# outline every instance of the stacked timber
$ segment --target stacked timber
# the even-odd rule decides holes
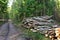
[[[41,31],[39,32],[44,33],[48,30],[53,29],[58,27],[58,26],[54,20],[53,21],[52,16],[42,16],[38,17],[33,17],[24,19],[23,23],[23,27],[28,28],[32,30],[34,32]]]

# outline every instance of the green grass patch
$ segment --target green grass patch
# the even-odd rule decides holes
[[[33,32],[29,30],[31,29],[26,29],[25,28],[24,33],[26,33],[26,35],[33,38],[33,40],[50,40],[47,38],[42,34],[38,32]]]
[[[0,26],[5,22],[1,21],[0,21]]]
[[[27,29],[23,27],[18,26],[17,29],[18,27],[21,31],[22,29],[22,31],[25,35],[26,37],[30,37],[34,40],[50,40],[50,39],[45,37],[44,35],[39,32],[33,32],[29,29]]]

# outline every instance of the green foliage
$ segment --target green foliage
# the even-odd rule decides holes
[[[25,18],[35,16],[48,15],[49,15],[49,16],[53,14],[54,12],[55,1],[53,0],[18,0],[14,2],[12,7],[11,14],[12,16],[11,17],[12,19],[16,19],[17,22],[18,20],[18,22],[23,20]]]
[[[12,19],[16,19],[18,21],[22,21],[24,18],[29,17],[35,16],[39,16],[47,14],[48,15],[52,15],[54,12],[55,1],[53,0],[18,0],[14,2],[12,8],[11,13],[10,11],[10,16]],[[6,10],[7,8],[7,0],[0,0],[0,18],[8,18],[9,17]]]
[[[49,38],[47,38],[42,34],[39,32],[33,32],[29,29],[24,29],[26,28],[21,27],[20,31],[22,28],[22,30],[25,34],[25,37],[30,37],[34,40],[49,40]]]
[[[7,7],[7,0],[0,0],[0,18],[8,18],[6,17],[7,15],[7,9],[6,11]]]
[[[56,4],[54,0],[50,0],[47,2],[46,0],[46,4],[45,4],[47,9],[46,10],[47,15],[52,15],[54,13],[54,9]]]

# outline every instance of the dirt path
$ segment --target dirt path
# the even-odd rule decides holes
[[[21,32],[17,31],[14,26],[10,21],[9,23],[7,23],[3,24],[0,30],[0,40],[25,40],[25,38],[20,37],[22,36],[18,37],[19,36]]]
[[[8,23],[6,23],[3,25],[2,26],[0,30],[0,40],[5,40],[7,36],[8,30]]]

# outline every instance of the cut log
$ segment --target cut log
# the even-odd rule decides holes
[[[54,15],[50,16],[45,15],[47,16],[42,16],[42,18],[47,20],[52,18],[53,16]]]

